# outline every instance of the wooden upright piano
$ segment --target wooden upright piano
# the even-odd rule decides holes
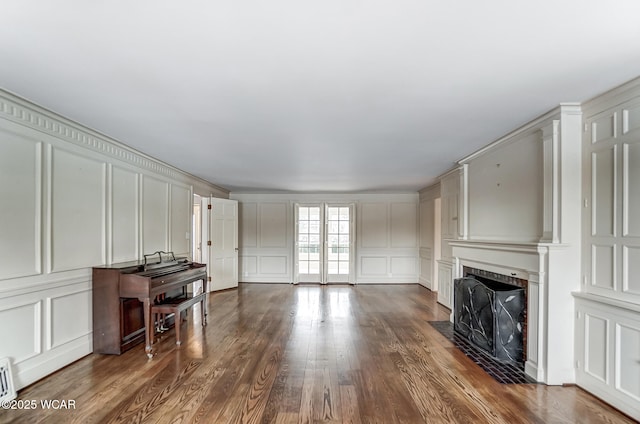
[[[149,358],[153,357],[152,348],[155,326],[155,321],[150,309],[158,298],[182,295],[185,291],[187,285],[193,282],[203,280],[201,296],[205,296],[204,304],[206,308],[207,282],[206,265],[189,261],[183,258],[176,259],[172,253],[158,252],[146,256],[144,260],[116,264],[93,268],[93,348],[95,353],[120,354],[145,340],[145,350]],[[178,317],[175,325],[179,325]]]

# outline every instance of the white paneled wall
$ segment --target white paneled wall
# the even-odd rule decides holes
[[[294,274],[294,204],[299,203],[309,204],[327,202],[356,203],[356,247],[355,262],[357,283],[417,283],[419,270],[418,247],[418,194],[396,194],[392,195],[378,194],[328,195],[308,194],[287,195],[282,194],[232,194],[231,198],[239,201],[240,219],[240,281],[255,282],[292,283]]]
[[[640,417],[640,80],[635,80],[586,104],[583,144],[582,281],[582,291],[576,294],[576,379],[578,384],[639,420]]]
[[[418,279],[419,270],[418,247],[418,209],[417,196],[411,196],[409,202],[402,199],[386,199],[382,195],[379,199],[373,198],[357,203],[356,224],[358,236],[356,242],[356,279],[358,283],[415,283]]]
[[[239,201],[239,255],[240,271],[239,280],[246,282],[292,282],[293,226],[293,218],[292,205],[288,200],[278,201],[257,201]]]
[[[206,195],[229,196],[225,191],[137,152],[115,141],[6,93],[0,92],[0,202],[0,320],[3,330],[0,357],[10,357],[17,388],[21,388],[81,357],[92,352],[92,301],[91,266],[140,259],[143,253],[152,253],[157,250],[173,250],[176,254],[189,255],[193,191]]]

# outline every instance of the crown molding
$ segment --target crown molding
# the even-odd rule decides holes
[[[195,176],[138,151],[112,138],[28,101],[16,95],[0,88],[0,117],[92,151],[116,160],[127,163],[139,168],[176,180],[182,180],[197,181],[219,192],[228,194],[228,190]]]

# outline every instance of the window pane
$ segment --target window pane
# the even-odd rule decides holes
[[[319,274],[320,272],[320,267],[319,262],[315,261],[317,262],[309,262],[309,274]]]
[[[318,207],[310,207],[309,210],[309,217],[312,221],[313,220],[319,221],[320,217],[320,208]]]
[[[309,215],[309,208],[307,207],[299,207],[299,213],[298,211],[299,220],[307,220]]]
[[[328,207],[328,216],[327,218],[329,221],[334,220],[338,220],[339,214],[339,208],[334,207],[330,207],[329,209]]]
[[[339,233],[342,234],[349,234],[349,222],[347,221],[339,221]]]
[[[299,274],[307,274],[309,269],[309,265],[307,261],[299,261]]]
[[[299,224],[299,233],[308,233],[309,231],[309,222],[307,221],[300,221]]]
[[[349,263],[347,262],[339,262],[339,274],[344,274],[342,275],[349,274]]]
[[[337,221],[330,221],[328,224],[328,233],[331,234],[335,234],[339,232],[339,222]]]
[[[320,229],[320,225],[318,221],[310,221],[309,226],[309,233],[314,234],[319,234]]]
[[[347,207],[342,207],[340,208],[339,209],[339,216],[340,220],[349,220],[349,208]]]
[[[331,274],[338,274],[338,262],[336,261],[329,261],[328,264],[328,273]]]

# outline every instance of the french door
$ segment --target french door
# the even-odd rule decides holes
[[[296,205],[296,221],[295,270],[296,282],[341,283],[349,283],[353,281],[353,205],[321,204]]]

